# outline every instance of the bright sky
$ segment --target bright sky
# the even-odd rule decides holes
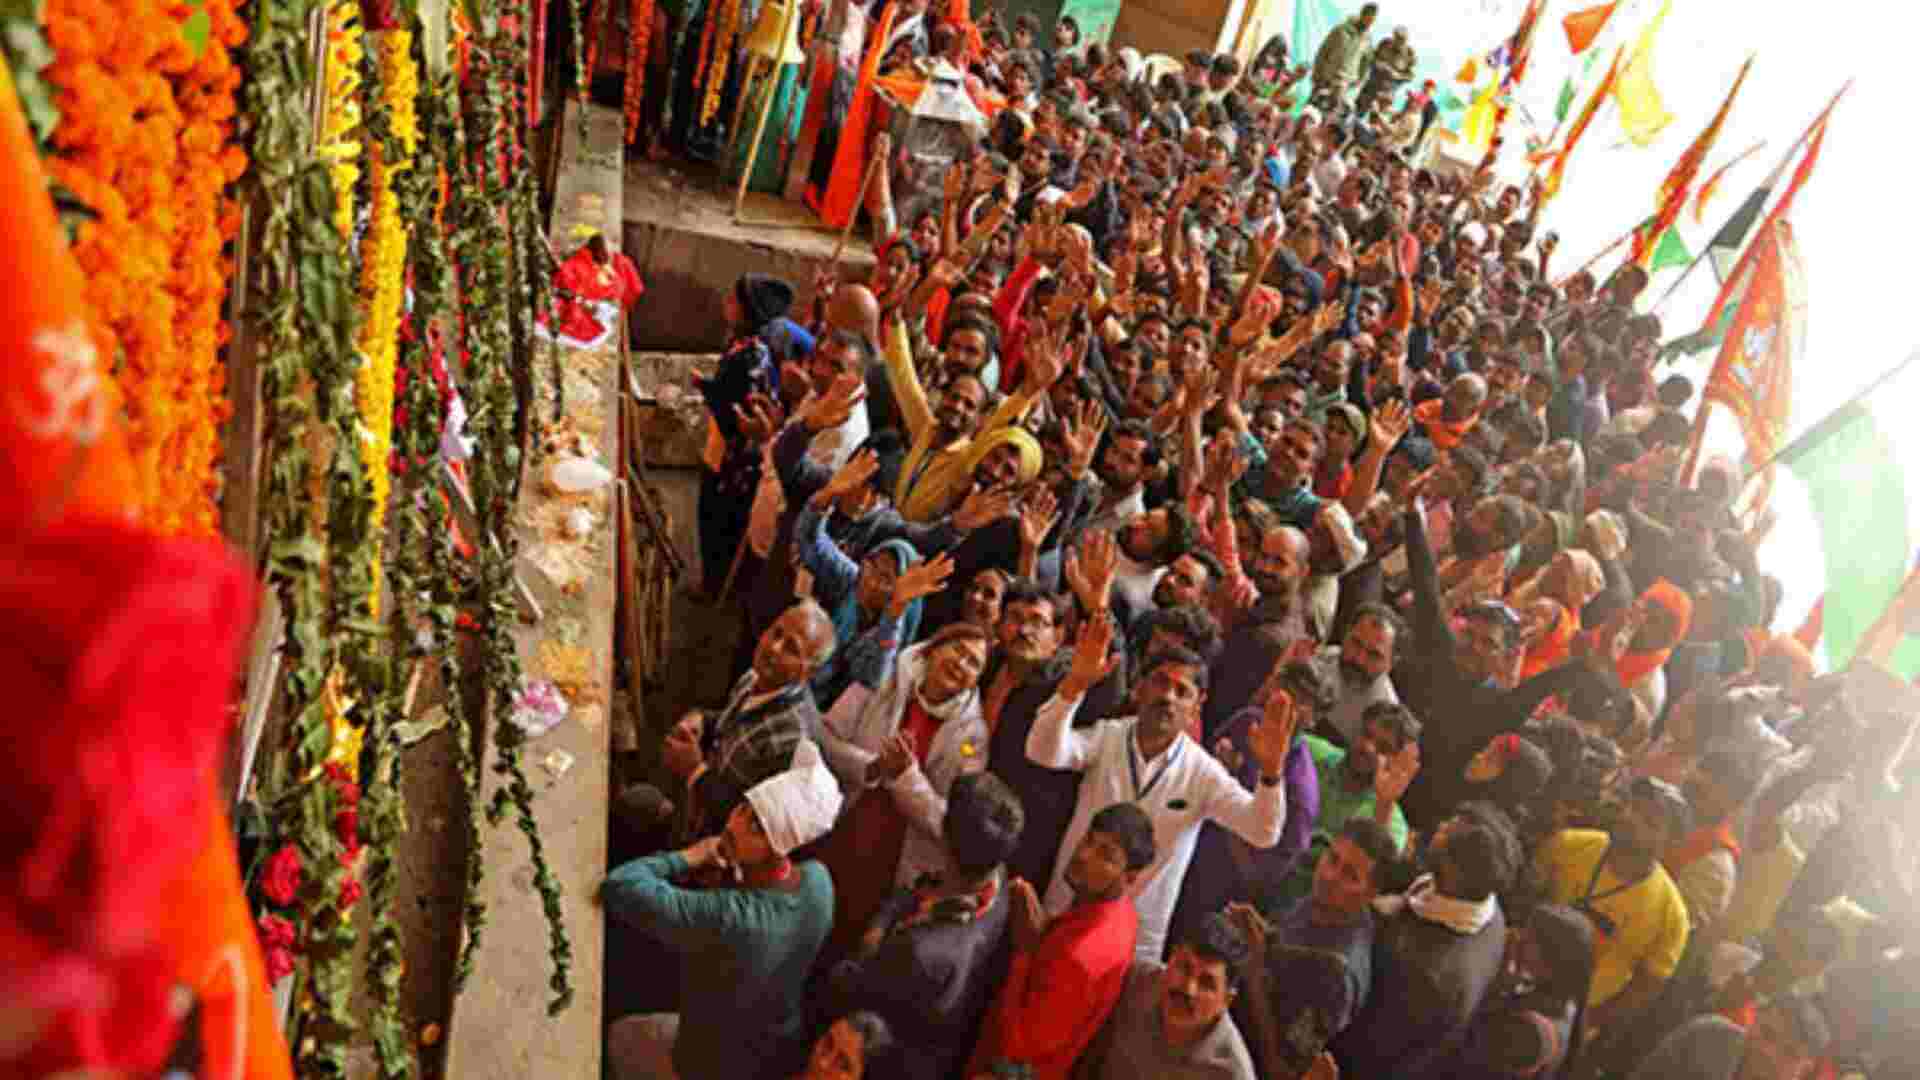
[[[1818,168],[1798,199],[1792,216],[1809,280],[1807,350],[1796,373],[1792,433],[1810,426],[1920,346],[1920,325],[1908,313],[1920,310],[1907,257],[1920,250],[1920,221],[1911,162],[1916,148],[1914,93],[1920,10],[1865,0],[1832,0],[1814,5],[1768,0],[1675,0],[1655,47],[1655,81],[1675,119],[1651,148],[1625,143],[1611,106],[1604,107],[1578,148],[1561,195],[1549,208],[1546,225],[1562,233],[1557,272],[1567,274],[1652,211],[1660,180],[1711,117],[1749,52],[1758,57],[1707,164],[1708,172],[1763,138],[1767,146],[1731,172],[1699,224],[1687,208],[1681,233],[1694,253],[1774,166],[1846,78],[1857,80],[1832,120]],[[1462,59],[1477,46],[1483,53],[1511,31],[1525,0],[1383,0],[1379,29],[1406,22],[1415,34]],[[1822,588],[1821,545],[1797,486],[1782,478],[1774,503],[1783,521],[1762,554],[1763,565],[1788,583],[1781,623],[1795,625]],[[1521,99],[1548,128],[1562,80],[1582,62],[1570,56],[1559,19],[1598,0],[1550,0]],[[1718,285],[1705,264],[1661,313],[1669,338],[1696,328]],[[1598,80],[1615,44],[1632,39],[1659,8],[1659,0],[1625,0],[1595,48],[1603,54],[1585,87]],[[1920,422],[1892,430],[1907,462],[1909,517],[1920,539]],[[1919,372],[1896,387],[1899,399],[1876,402],[1878,416],[1920,420]],[[1658,274],[1648,296],[1662,296],[1680,271]],[[1713,427],[1709,440],[1737,453],[1741,443]],[[1702,384],[1710,355],[1684,370]],[[1525,140],[1511,123],[1506,142],[1511,153]],[[1616,266],[1624,251],[1597,264],[1604,271]]]

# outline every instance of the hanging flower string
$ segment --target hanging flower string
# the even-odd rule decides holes
[[[327,9],[328,54],[325,105],[316,153],[327,162],[332,175],[335,204],[334,224],[344,240],[352,242],[355,225],[355,192],[360,176],[359,160],[363,151],[358,135],[361,124],[360,87],[360,67],[363,57],[363,34],[357,0],[332,0]]]
[[[420,136],[414,103],[419,89],[418,71],[411,54],[412,34],[402,29],[378,33],[375,47],[380,82],[379,133],[369,123],[364,142],[369,184],[370,221],[361,252],[361,302],[363,309],[358,345],[362,363],[356,377],[356,400],[364,430],[365,452],[373,502],[368,558],[374,568],[373,612],[379,613],[381,543],[391,480],[387,464],[392,446],[393,403],[408,235],[401,216],[395,178],[411,169]]]
[[[47,0],[44,22],[55,60],[43,71],[62,119],[52,136],[51,177],[94,213],[78,230],[73,250],[86,275],[87,301],[97,316],[104,354],[117,358],[116,375],[126,407],[143,521],[158,532],[211,536],[217,523],[219,433],[229,413],[219,349],[227,337],[221,318],[228,268],[222,252],[237,230],[238,216],[225,190],[246,168],[246,156],[231,144],[239,73],[228,53],[247,39],[233,0],[203,0],[208,34],[198,48],[184,35],[181,6],[157,0]]]

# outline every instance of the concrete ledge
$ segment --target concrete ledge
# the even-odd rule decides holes
[[[636,349],[672,352],[711,352],[723,346],[727,332],[719,298],[741,274],[751,271],[781,276],[807,298],[814,270],[830,260],[839,233],[825,229],[805,206],[750,192],[739,224],[732,219],[733,187],[721,188],[711,172],[694,175],[638,159],[626,167],[622,247],[635,262],[648,290],[630,315],[630,338]],[[873,257],[865,225],[857,226],[841,261],[860,271],[872,267]]]
[[[572,951],[573,1003],[557,1016],[548,1016],[550,969],[548,930],[524,837],[509,814],[484,841],[486,925],[472,977],[449,1017],[444,1075],[465,1080],[522,1080],[529,1077],[597,1078],[601,1074],[604,924],[596,894],[606,872],[615,562],[613,487],[579,496],[561,496],[544,483],[549,459],[536,448],[516,516],[520,539],[520,574],[532,581],[546,617],[516,633],[526,676],[552,679],[568,695],[572,710],[558,728],[527,743],[524,763],[547,860],[563,889],[563,911]],[[591,108],[585,147],[571,107],[561,124],[563,144],[550,234],[566,252],[574,225],[589,224],[617,240],[621,211],[622,116],[616,109]],[[567,419],[604,465],[620,462],[618,396],[621,392],[618,342],[600,348],[565,353]],[[586,507],[594,522],[586,538],[571,541],[556,525],[574,507]],[[534,373],[538,401],[552,402],[551,367],[542,343]],[[485,800],[500,787],[488,746],[483,766]],[[559,589],[544,568],[561,565],[578,575]]]

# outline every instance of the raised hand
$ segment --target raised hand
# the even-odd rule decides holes
[[[836,501],[867,486],[878,469],[879,463],[877,455],[873,450],[863,450],[853,455],[830,479],[813,500],[822,505]]]
[[[1345,305],[1337,300],[1333,300],[1322,305],[1313,313],[1311,322],[1314,336],[1322,335],[1339,327],[1345,318]]]
[[[1231,429],[1223,428],[1211,440],[1206,449],[1206,459],[1203,477],[1205,485],[1219,497],[1224,497],[1246,472],[1249,462],[1239,451],[1238,438]]]
[[[711,866],[725,867],[729,864],[721,850],[722,835],[713,835],[695,842],[680,853],[690,868],[696,870]]]
[[[1037,552],[1059,520],[1058,499],[1050,489],[1042,487],[1020,511],[1020,538],[1024,549]]]
[[[1111,532],[1096,531],[1087,534],[1079,549],[1068,553],[1063,570],[1066,579],[1079,598],[1084,609],[1090,613],[1103,613],[1108,609],[1111,589],[1117,573],[1118,561],[1118,546]]]
[[[1188,416],[1202,416],[1218,401],[1218,395],[1214,393],[1218,373],[1216,369],[1208,365],[1194,364],[1183,375],[1181,392],[1183,413]]]
[[[1030,952],[1037,948],[1044,937],[1049,921],[1034,887],[1026,879],[1017,877],[1009,882],[1008,889],[1011,906],[1011,934],[1015,948],[1021,951]]]
[[[1085,401],[1079,405],[1074,416],[1065,418],[1062,439],[1069,451],[1069,474],[1076,479],[1084,476],[1091,467],[1100,442],[1108,424],[1107,412],[1095,401]]]
[[[1369,420],[1369,441],[1371,447],[1383,453],[1391,449],[1405,436],[1411,425],[1411,413],[1404,399],[1396,398],[1390,400],[1375,410]]]
[[[961,168],[949,168],[946,173],[943,184],[943,193],[945,201],[950,204],[958,202],[965,196],[969,177],[968,170]]]
[[[903,616],[914,601],[942,591],[946,586],[955,567],[951,555],[944,553],[906,568],[896,579],[889,605],[889,612],[896,618]]]
[[[961,532],[973,532],[1014,513],[1017,494],[1011,487],[980,489],[969,493],[953,516],[952,525]]]
[[[1027,340],[1025,359],[1027,370],[1027,377],[1032,388],[1045,393],[1065,372],[1065,348],[1061,334],[1051,328],[1043,329],[1037,327]]]
[[[840,375],[829,385],[811,397],[802,407],[798,417],[808,429],[816,432],[839,426],[846,422],[854,408],[866,398],[865,380],[858,372],[847,372]]]
[[[1249,946],[1249,962],[1246,967],[1245,975],[1252,978],[1265,977],[1267,946],[1271,933],[1271,925],[1252,904],[1244,902],[1231,902],[1224,911],[1227,919],[1242,932]]]
[[[929,280],[935,288],[946,288],[950,290],[962,282],[963,276],[962,268],[954,259],[942,258],[935,261],[930,268],[928,274]]]
[[[1248,733],[1249,753],[1258,764],[1263,777],[1280,776],[1298,723],[1298,711],[1291,692],[1276,686],[1267,696],[1260,719]]]
[[[1115,632],[1113,620],[1102,611],[1089,616],[1084,622],[1073,652],[1071,665],[1066,676],[1058,686],[1057,695],[1064,700],[1077,700],[1113,673],[1120,658],[1109,654]]]
[[[1420,763],[1419,744],[1415,741],[1410,741],[1392,756],[1382,758],[1375,769],[1374,786],[1377,807],[1396,806],[1419,771]]]

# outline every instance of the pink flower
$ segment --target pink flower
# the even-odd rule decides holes
[[[285,906],[292,903],[299,889],[301,878],[301,861],[297,849],[290,843],[285,845],[270,857],[260,877],[260,887],[262,894],[276,905]]]
[[[275,984],[293,972],[295,965],[294,954],[290,949],[274,947],[266,949],[263,956],[267,979],[269,986]]]

